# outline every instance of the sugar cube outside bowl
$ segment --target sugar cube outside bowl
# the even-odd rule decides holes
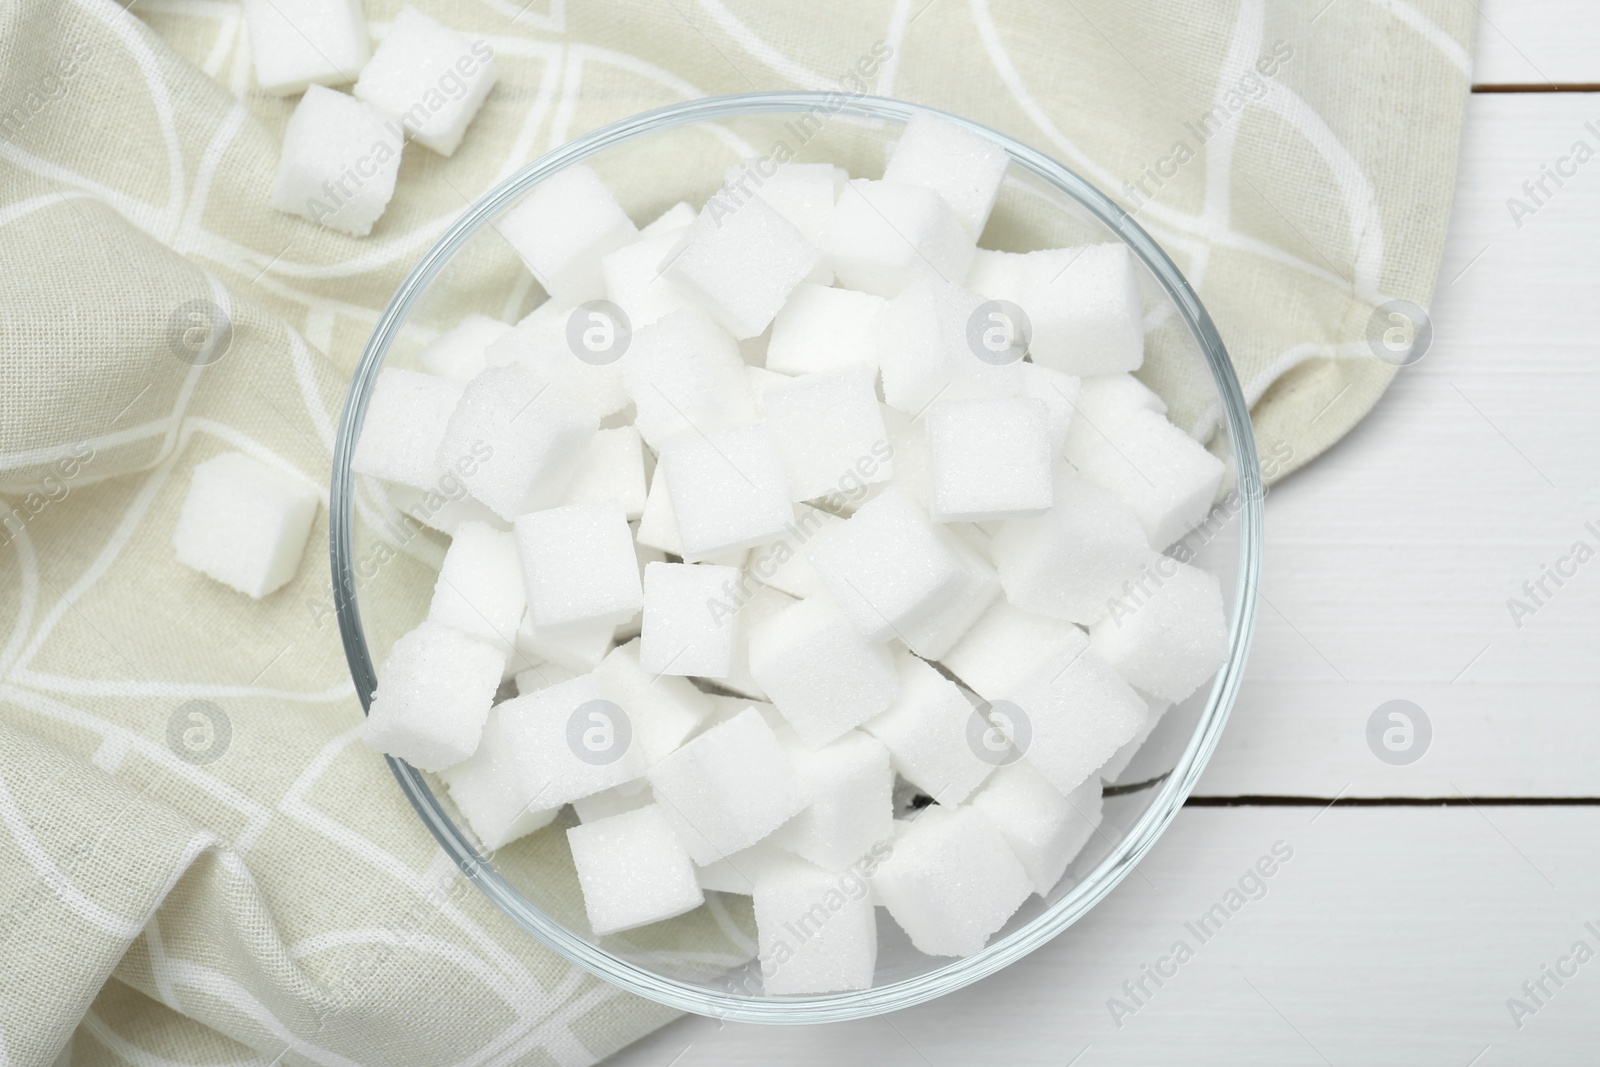
[[[682,1010],[738,1021],[792,1023],[839,1021],[892,1011],[952,992],[1023,957],[1078,920],[1129,873],[1173,820],[1213,752],[1237,692],[1253,630],[1263,537],[1263,485],[1246,403],[1218,330],[1176,264],[1137,222],[1086,179],[1034,148],[973,122],[947,114],[947,119],[1000,145],[1010,158],[980,244],[1014,251],[1115,244],[1131,253],[1143,308],[1146,381],[1208,382],[1202,401],[1170,414],[1195,427],[1225,468],[1215,499],[1182,555],[1220,579],[1226,619],[1226,658],[1210,680],[1163,715],[1147,741],[1105,787],[1100,825],[1049,891],[1033,895],[970,955],[929,955],[917,950],[878,907],[876,962],[869,987],[823,994],[764,995],[757,958],[707,965],[703,954],[685,953],[682,966],[647,929],[596,936],[587,922],[569,862],[559,823],[494,850],[469,831],[437,778],[392,755],[389,767],[421,820],[471,883],[551,951],[633,993]],[[584,165],[602,178],[636,227],[683,201],[702,205],[744,159],[842,163],[855,179],[877,179],[908,121],[926,109],[902,101],[838,92],[776,92],[697,99],[634,116],[588,133],[531,163],[478,198],[425,253],[385,307],[358,365],[337,433],[331,489],[332,605],[358,695],[368,709],[391,644],[424,617],[446,539],[414,523],[398,523],[379,483],[353,472],[352,462],[380,370],[444,364],[439,348],[427,345],[473,312],[511,321],[532,309],[540,289],[501,284],[498,307],[484,304],[485,281],[523,267],[507,246],[516,244],[515,209]],[[432,492],[451,498],[426,525],[454,531],[458,513],[492,526],[507,518],[490,490],[463,500],[450,474],[443,485],[410,487],[407,501]],[[575,263],[569,248],[548,250],[562,300],[594,293],[593,264]],[[837,263],[866,280],[849,288],[899,287],[890,267],[851,260],[848,248]],[[736,338],[760,325],[745,306],[718,320]],[[1139,501],[1146,530],[1167,529],[1159,500]],[[670,311],[672,298],[648,292],[637,303],[649,315]],[[607,389],[580,385],[572,392],[604,410]],[[1130,407],[1144,402],[1129,388],[1101,389],[1098,404],[1127,392]],[[1019,797],[1043,781],[1030,773],[1007,787]],[[568,662],[538,685],[569,678],[584,664]],[[642,406],[638,423],[647,444],[664,421],[647,424]],[[979,263],[966,276],[971,289],[975,273],[1003,274],[999,266]],[[632,807],[625,785],[602,795]],[[731,906],[704,924],[711,930],[738,910]],[[961,241],[958,226],[947,223],[944,246]],[[1063,345],[1062,335],[1038,337],[1041,349]],[[509,375],[505,398],[528,384]],[[765,335],[739,341],[740,348],[767,343]],[[574,639],[562,654],[582,657]],[[694,912],[660,926],[696,921]],[[1096,353],[1116,346],[1100,337]],[[960,204],[962,226],[973,205]],[[1041,323],[1041,335],[1063,326]]]

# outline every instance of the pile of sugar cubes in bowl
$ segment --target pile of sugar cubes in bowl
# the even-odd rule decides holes
[[[1015,254],[976,248],[1009,161],[1000,146],[942,117],[921,113],[907,124],[880,180],[854,179],[834,164],[789,162],[756,180],[744,165],[698,210],[682,202],[639,229],[595,172],[580,162],[553,174],[495,221],[550,297],[515,326],[474,313],[425,344],[411,369],[387,367],[376,376],[352,465],[406,509],[453,475],[471,495],[419,513],[450,538],[426,619],[388,649],[363,732],[366,745],[438,776],[466,829],[489,850],[534,833],[565,835],[592,934],[599,938],[685,915],[715,893],[749,897],[766,995],[831,993],[873,986],[881,928],[895,923],[920,954],[953,958],[978,953],[1032,894],[1048,895],[1099,826],[1102,794],[1167,708],[1205,685],[1228,653],[1224,603],[1217,578],[1162,551],[1202,520],[1217,498],[1225,464],[1165,416],[1165,403],[1135,377],[1146,344],[1138,262],[1117,242]]]

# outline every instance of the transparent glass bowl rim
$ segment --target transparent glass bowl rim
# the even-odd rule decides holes
[[[1014,163],[1064,192],[1120,237],[1153,273],[1198,343],[1216,385],[1231,441],[1241,493],[1238,569],[1227,660],[1217,674],[1205,708],[1188,745],[1145,812],[1101,864],[1067,894],[1030,923],[969,957],[957,958],[913,978],[865,990],[821,995],[771,998],[720,992],[664,976],[607,953],[537,909],[502,877],[453,822],[420,773],[402,760],[386,757],[401,788],[429,831],[470,880],[510,917],[558,955],[628,991],[681,1010],[734,1021],[790,1023],[841,1021],[896,1010],[939,997],[995,972],[1038,948],[1083,916],[1130,872],[1171,822],[1193,788],[1218,741],[1237,693],[1254,626],[1262,549],[1264,511],[1256,449],[1247,404],[1218,331],[1199,298],[1164,250],[1118,205],[1087,180],[1050,157],[1005,134],[956,115],[894,99],[837,92],[797,91],[745,93],[696,99],[638,114],[585,134],[529,164],[481,196],[430,247],[395,292],[377,322],[355,372],[336,437],[330,492],[330,550],[333,587],[342,642],[364,713],[376,684],[376,671],[361,624],[354,574],[352,456],[374,380],[415,302],[453,254],[491,220],[545,178],[574,163],[643,134],[685,125],[758,114],[803,112],[820,106],[831,113],[903,123],[919,112],[933,112],[1003,145]]]

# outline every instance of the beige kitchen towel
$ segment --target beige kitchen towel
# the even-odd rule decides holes
[[[280,138],[293,104],[255,89],[239,5],[221,0],[0,0],[0,833],[0,1064],[99,1063],[590,1064],[671,1015],[574,970],[538,946],[461,879],[410,812],[381,761],[355,740],[360,717],[330,612],[325,501],[295,580],[255,602],[175,564],[169,541],[194,465],[222,451],[243,451],[326,487],[333,435],[349,374],[380,309],[409,267],[472,198],[550,148],[614,118],[690,97],[755,89],[837,88],[863,56],[877,56],[867,88],[969,115],[1038,146],[1116,195],[1192,278],[1227,340],[1275,477],[1309,461],[1364,415],[1396,372],[1369,343],[1394,327],[1388,302],[1429,303],[1448,218],[1470,57],[1472,6],[1443,0],[1158,0],[1136,5],[1117,0],[843,0],[801,5],[739,0],[423,0],[426,11],[494,47],[501,79],[454,157],[408,148],[393,201],[368,238],[350,239],[266,206]],[[426,597],[440,542],[386,527],[381,500],[368,494],[361,515],[368,537],[388,543],[381,587],[364,606],[374,629],[413,617]],[[509,255],[475,275],[471,299],[515,317],[538,295]],[[1176,370],[1156,363],[1146,373],[1187,427],[1204,438],[1216,416]],[[513,873],[561,867],[562,835],[542,832],[496,857]],[[678,931],[717,958],[748,952],[739,923],[723,917]],[[400,4],[368,0],[369,28],[380,41]],[[193,359],[195,331],[222,346],[215,363]]]

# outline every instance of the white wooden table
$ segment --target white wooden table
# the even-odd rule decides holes
[[[1470,101],[1451,233],[1433,305],[1435,344],[1348,439],[1269,496],[1266,595],[1247,681],[1217,756],[1190,804],[1142,866],[1084,921],[1023,962],[958,994],[888,1017],[826,1027],[772,1028],[684,1019],[614,1057],[617,1067],[771,1064],[897,1065],[1300,1064],[1600,1064],[1600,558],[1588,561],[1517,625],[1506,603],[1581,538],[1600,549],[1600,477],[1600,160],[1591,162],[1534,216],[1515,226],[1505,201],[1581,137],[1599,149],[1600,93],[1536,91],[1552,84],[1600,89],[1600,4],[1593,0],[1481,1],[1475,92]],[[1117,1020],[1107,1000],[1134,1004],[1125,988],[1278,841],[1294,858],[1194,958]],[[1408,767],[1385,766],[1367,748],[1364,724],[1377,705],[1400,697],[1425,708],[1435,731],[1426,757]],[[1569,954],[1580,939],[1595,956],[1580,965]]]

